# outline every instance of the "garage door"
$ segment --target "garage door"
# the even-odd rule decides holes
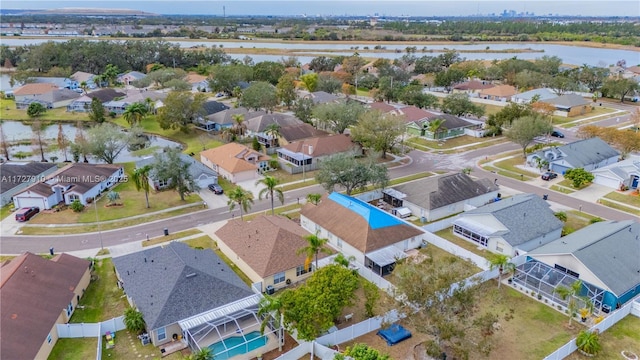
[[[569,169],[569,167],[553,164],[551,165],[551,170],[554,172],[564,175],[565,171]]]
[[[44,199],[43,198],[25,197],[16,197],[17,201],[18,208],[31,207],[37,207],[41,210],[45,209],[44,203]]]
[[[616,191],[619,187],[619,181],[616,179],[596,174],[594,179],[594,183],[609,187],[609,188],[616,189]]]
[[[204,175],[194,179],[194,180],[198,186],[202,189],[206,189],[209,184],[217,183],[217,182],[215,177],[204,176]]]

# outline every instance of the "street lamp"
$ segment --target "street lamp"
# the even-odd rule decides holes
[[[103,245],[103,241],[100,228],[100,224],[98,215],[97,206],[97,198],[94,198],[94,206],[96,218],[96,222],[97,224],[100,242],[100,245],[102,250],[104,249]]]

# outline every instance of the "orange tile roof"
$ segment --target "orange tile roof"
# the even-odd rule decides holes
[[[30,83],[22,86],[14,91],[14,96],[33,95],[39,95],[47,93],[59,89],[55,84],[49,83]]]
[[[236,143],[230,143],[218,147],[201,152],[200,154],[216,165],[228,172],[234,174],[245,171],[256,170],[257,166],[256,164],[246,160],[247,157],[252,154],[257,156],[256,162],[268,160],[269,157],[261,153],[255,151],[243,145]]]

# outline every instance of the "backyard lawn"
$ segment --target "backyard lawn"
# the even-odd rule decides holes
[[[597,360],[615,360],[622,359],[621,354],[622,351],[630,351],[640,356],[640,318],[632,315],[629,315],[601,334],[600,338],[600,342],[602,346],[602,351],[590,359]],[[573,360],[578,360],[585,359],[584,355],[574,351],[570,356],[564,359]]]
[[[567,220],[564,225],[563,232],[564,234],[568,234],[572,232],[576,231],[587,226],[591,224],[591,220],[599,218],[594,216],[581,212],[577,210],[570,210],[566,212],[567,216]]]
[[[79,121],[89,121],[89,118],[87,114],[82,112],[67,112],[66,107],[47,110],[44,114],[37,118],[37,119],[45,122],[52,121],[76,122]],[[26,109],[20,110],[16,109],[15,101],[10,99],[0,99],[0,118],[4,120],[27,120],[32,121],[36,119],[28,117]]]
[[[464,240],[456,236],[452,232],[452,228],[450,227],[439,231],[434,234],[439,236],[473,253],[482,257],[486,258],[492,253],[484,248],[480,249],[479,250],[479,246],[472,243]]]
[[[72,323],[92,323],[104,321],[123,315],[127,305],[126,300],[120,296],[124,293],[116,285],[117,281],[113,264],[110,258],[95,261],[95,268],[92,274],[92,280],[73,315],[70,321]]]

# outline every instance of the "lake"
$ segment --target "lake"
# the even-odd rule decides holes
[[[18,121],[4,121],[2,127],[5,137],[10,143],[14,143],[29,141],[32,137],[32,132],[30,126]],[[34,149],[34,146],[28,144],[26,145],[12,145],[9,151],[12,161],[41,161],[39,150]],[[158,151],[167,146],[173,147],[177,147],[181,144],[156,136],[151,136],[149,146]],[[47,126],[44,132],[44,138],[49,145],[57,145],[58,128],[57,124],[52,124]],[[125,149],[116,157],[116,162],[120,163],[125,162],[131,162],[139,160],[150,155],[136,156]],[[77,129],[74,124],[62,124],[64,135],[73,143],[76,135]],[[61,151],[54,149],[47,151],[45,145],[45,157],[48,161],[52,156],[58,157],[59,161],[64,161],[64,155]],[[18,152],[31,153],[34,155],[21,159],[17,159],[11,155]],[[72,161],[72,156],[69,150],[67,157]],[[94,164],[96,161],[90,158],[89,161]]]
[[[401,50],[401,53],[381,53],[367,52],[363,47],[368,47],[372,50],[376,43],[347,43],[317,43],[261,42],[249,40],[245,41],[234,41],[224,42],[204,39],[196,41],[166,40],[172,43],[176,43],[185,48],[201,45],[208,46],[223,46],[223,48],[242,48],[287,49],[294,49],[305,50],[298,58],[302,63],[306,63],[315,57],[322,55],[352,55],[355,50],[364,57],[395,59],[404,55],[405,48],[415,46],[418,50],[415,55],[420,56],[427,55],[434,56],[438,55],[438,51],[446,49],[457,50],[484,50],[489,46],[489,51],[494,50],[498,51],[507,49],[543,51],[539,52],[504,53],[496,52],[470,53],[461,53],[462,57],[471,60],[498,60],[511,58],[516,56],[520,59],[536,59],[545,55],[559,57],[567,64],[599,66],[606,67],[624,59],[629,64],[633,65],[640,64],[640,51],[595,48],[565,45],[534,43],[500,43],[427,45],[409,42],[388,44],[379,44],[389,50]],[[20,38],[1,37],[2,44],[13,47],[22,45],[39,44],[49,41],[59,42],[68,41],[64,39]],[[283,55],[254,55],[249,54],[255,62],[279,60]],[[344,50],[344,52],[330,53],[323,53],[322,49],[337,50]],[[230,54],[233,58],[242,59],[246,54]],[[87,38],[91,41],[98,41],[91,38]],[[421,52],[426,47],[426,53]],[[430,49],[435,52],[429,54]]]

